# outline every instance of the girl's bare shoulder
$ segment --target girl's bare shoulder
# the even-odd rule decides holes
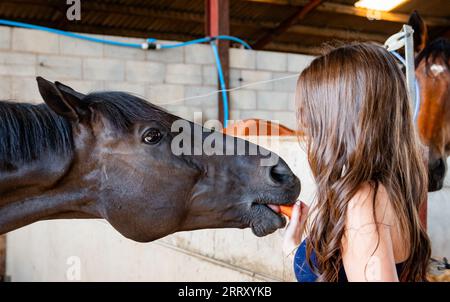
[[[394,213],[386,188],[381,184],[377,188],[376,195],[374,186],[368,183],[361,184],[356,193],[349,201],[346,214],[346,229],[358,229],[362,227],[373,225],[384,226],[388,227],[394,224],[395,220]]]

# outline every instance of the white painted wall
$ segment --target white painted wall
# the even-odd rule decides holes
[[[433,251],[433,255],[450,258],[450,171],[448,171],[444,183],[444,188],[437,192],[429,193],[428,208],[428,232],[432,241]],[[447,161],[448,167],[450,167],[450,157]]]

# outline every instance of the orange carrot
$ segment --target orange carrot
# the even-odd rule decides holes
[[[287,206],[279,205],[281,213],[289,217],[290,219],[292,215],[293,205]]]

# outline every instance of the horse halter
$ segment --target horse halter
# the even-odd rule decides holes
[[[406,79],[408,91],[411,100],[413,104],[414,109],[413,116],[414,120],[416,120],[420,107],[420,92],[418,83],[415,74],[414,47],[413,35],[414,31],[411,26],[405,24],[401,31],[389,37],[385,42],[384,47],[390,52],[405,66],[406,70]],[[402,56],[395,51],[403,47],[405,48],[405,58],[401,57]]]

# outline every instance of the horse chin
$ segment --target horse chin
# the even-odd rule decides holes
[[[447,171],[446,159],[444,158],[437,158],[439,159],[433,161],[429,160],[428,173],[428,192],[432,192],[440,190],[443,188],[445,176]]]
[[[277,213],[270,208],[265,204],[253,203],[250,209],[250,217],[251,215],[250,227],[252,231],[256,236],[261,237],[268,235],[274,232],[278,229],[283,228],[286,224],[286,220],[281,214]]]
[[[250,221],[248,224],[255,236],[261,237],[268,235],[274,232],[278,229],[283,228],[286,224],[286,220],[285,216],[281,214],[279,206],[283,205],[286,206],[292,206],[295,202],[300,192],[300,184],[292,190],[278,194],[273,194],[273,192],[260,192],[259,196],[250,203],[246,217],[246,221]]]
[[[443,179],[439,180],[430,180],[429,183],[428,188],[428,192],[435,192],[441,190],[443,187],[443,183],[444,183]]]

